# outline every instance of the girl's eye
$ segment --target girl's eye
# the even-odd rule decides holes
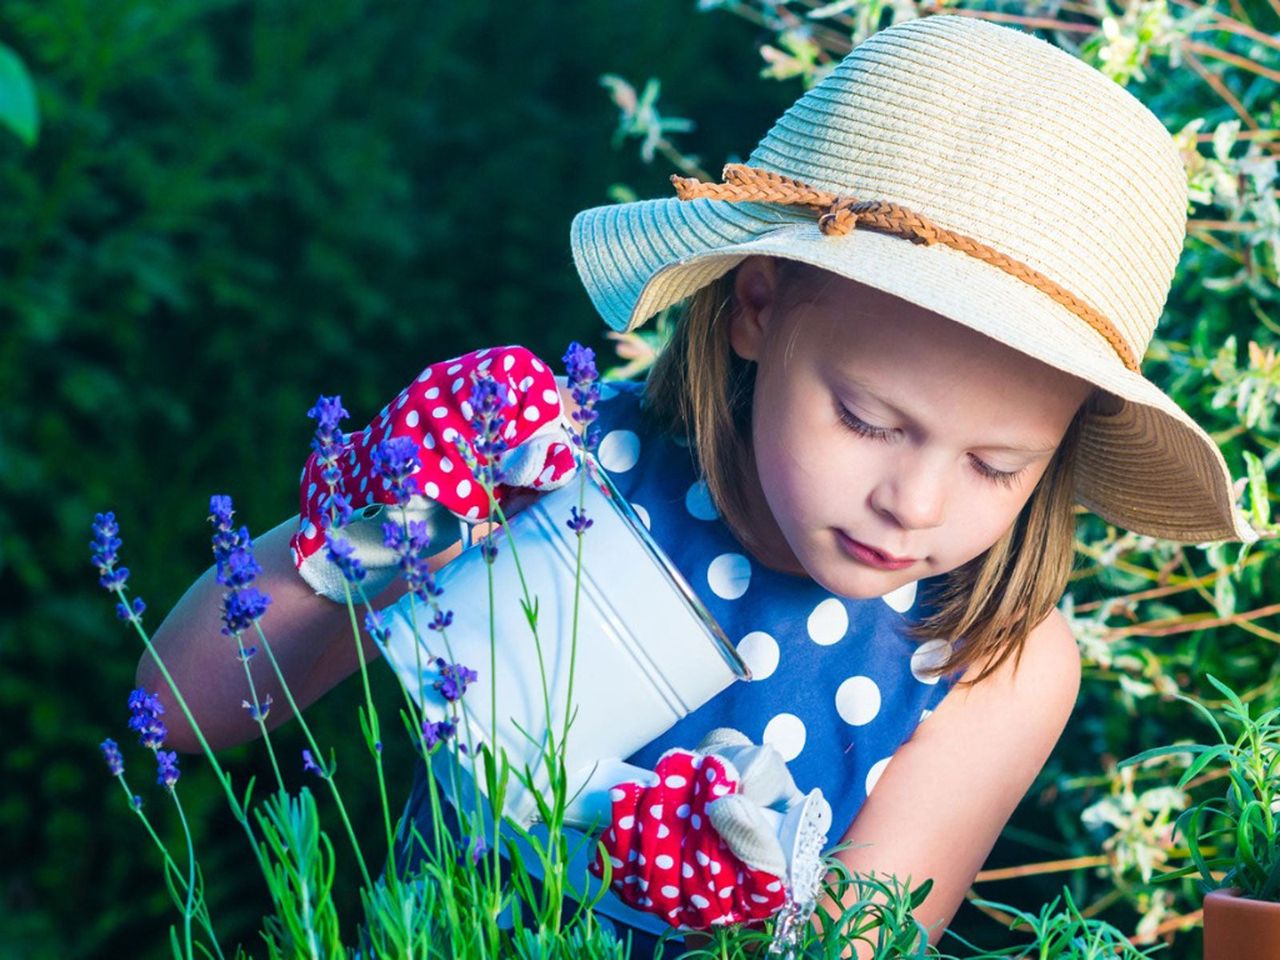
[[[875,439],[888,440],[894,431],[884,428],[880,428],[869,425],[857,417],[841,404],[837,404],[838,415],[844,425],[857,434]]]
[[[841,403],[837,403],[836,407],[839,419],[848,429],[861,436],[879,440],[889,440],[894,433],[891,429],[875,427],[866,423],[852,413]],[[1025,468],[1010,472],[995,470],[977,458],[972,458],[977,472],[986,479],[1005,487],[1012,488]]]

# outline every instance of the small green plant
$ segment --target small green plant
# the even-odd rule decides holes
[[[1280,780],[1276,768],[1280,743],[1280,708],[1272,708],[1255,717],[1239,695],[1211,674],[1206,678],[1226,699],[1225,718],[1240,728],[1235,738],[1229,737],[1213,711],[1193,697],[1177,694],[1207,720],[1219,738],[1216,744],[1177,744],[1154,748],[1123,760],[1121,768],[1169,755],[1188,754],[1192,757],[1176,786],[1184,789],[1198,777],[1227,780],[1221,793],[1189,806],[1178,818],[1173,829],[1187,840],[1190,864],[1155,877],[1160,882],[1198,873],[1201,890],[1205,893],[1221,888],[1238,888],[1243,897],[1269,901],[1280,901],[1280,842],[1277,837],[1277,816],[1280,812]]]

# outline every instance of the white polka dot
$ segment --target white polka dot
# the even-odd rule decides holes
[[[666,837],[671,833],[669,827],[665,824],[659,824],[657,831],[657,836],[660,840]]]
[[[938,677],[927,675],[925,671],[941,664],[951,651],[951,644],[944,640],[936,639],[921,643],[912,655],[910,665],[912,674],[919,682],[932,685],[938,683]]]
[[[457,485],[456,492],[459,497],[465,497],[470,494],[472,485],[470,479],[462,479]]]
[[[461,377],[457,377],[451,386],[451,392],[455,393],[455,394],[462,390],[465,385],[465,378]]]
[[[706,898],[698,894],[691,894],[690,901],[693,906],[699,909],[705,909],[710,905],[710,901]]]
[[[543,391],[542,398],[546,404],[554,406],[560,402],[560,394],[555,390],[547,389]]]
[[[687,878],[693,877],[695,872],[691,864],[685,862],[682,864],[681,871],[682,877]]]
[[[904,613],[910,609],[916,600],[918,581],[912,581],[886,594],[882,598],[885,603],[897,612]]]
[[[779,660],[780,652],[778,643],[771,635],[763,631],[753,631],[741,639],[737,645],[737,651],[751,670],[753,680],[763,680],[775,673]]]
[[[718,513],[713,503],[705,480],[699,479],[689,487],[685,497],[685,506],[690,515],[699,520],[710,521],[714,520],[718,517]]]
[[[306,520],[303,525],[303,537],[307,539],[314,539],[318,533],[318,529],[310,520]]]
[[[438,499],[440,491],[438,485],[431,481],[427,481],[424,487],[424,495],[429,499],[435,500]]]
[[[700,850],[695,850],[695,858],[700,865],[706,867],[710,861],[710,857]]]
[[[452,427],[447,427],[440,433],[443,440],[448,443],[452,443],[459,435],[457,431]]]
[[[886,767],[890,761],[891,757],[886,757],[872,765],[867,774],[865,785],[866,792],[869,797],[874,787],[882,775]]]
[[[766,890],[770,892],[777,892],[781,890],[781,881],[777,881],[775,880],[766,886]]]
[[[601,465],[610,472],[624,472],[631,469],[638,460],[640,449],[640,440],[635,432],[627,430],[614,430],[605,435],[600,442],[597,455]]]
[[[664,808],[662,803],[650,805],[649,814],[655,819],[662,819]]]
[[[494,348],[484,348],[474,353],[474,359],[479,359],[484,357]],[[491,363],[491,361],[486,361]]]
[[[843,638],[849,628],[849,618],[847,609],[841,599],[832,597],[819,603],[809,615],[807,625],[810,638],[819,645],[831,645]]]
[[[749,585],[751,573],[750,562],[746,556],[738,553],[724,553],[712,560],[708,568],[707,579],[712,590],[719,596],[728,600],[737,599],[745,593]]]
[[[405,426],[409,428],[414,428],[418,426],[419,420],[419,414],[416,409],[412,409],[405,415]]]
[[[869,677],[860,675],[851,677],[842,682],[836,692],[835,701],[837,711],[844,721],[855,726],[861,726],[867,724],[879,714],[881,703],[881,695],[878,685]]]
[[[541,413],[537,407],[533,406],[528,406],[523,413],[523,417],[530,422],[538,421],[541,417]]]
[[[448,412],[447,408],[443,406],[439,406],[432,409],[432,417],[436,419],[440,419],[446,416]]]
[[[471,404],[467,399],[460,402],[460,410],[463,417],[469,421],[474,418],[474,410]]]
[[[545,365],[541,362],[536,358],[531,358],[531,364],[536,371],[541,372],[546,369]]]
[[[762,736],[762,742],[773,746],[781,755],[784,760],[789,762],[799,755],[805,744],[807,733],[804,723],[796,715],[789,713],[780,713],[767,723]]]
[[[528,375],[518,382],[517,388],[522,392],[526,392],[530,389],[534,382],[534,376]]]
[[[655,866],[661,869],[671,869],[674,865],[674,859],[669,855],[665,854],[661,854],[655,857]]]
[[[442,472],[449,473],[453,471],[454,465],[452,461],[447,457],[441,456],[439,463],[439,467]]]
[[[701,827],[701,816],[695,813],[691,817],[691,825],[695,830]]]
[[[634,816],[628,815],[621,818],[618,822],[618,827],[624,830],[631,830],[635,823]]]
[[[436,445],[436,440],[433,434],[429,433],[424,434],[422,444],[425,449],[430,450],[434,449]]]
[[[712,861],[709,866],[710,868],[710,872],[714,875],[718,875],[722,869],[722,865],[717,861]]]
[[[440,392],[439,387],[432,387],[425,391],[423,395],[425,400],[434,400],[439,396]]]
[[[677,818],[684,819],[690,815],[690,806],[687,804],[681,804],[676,811]]]
[[[510,371],[513,367],[515,363],[515,356],[508,354],[503,357],[502,365],[504,371]]]
[[[673,774],[665,778],[665,785],[670,788],[677,788],[685,786],[687,784],[687,780],[683,775]]]
[[[460,371],[463,367],[463,363],[455,363],[447,368],[446,373],[447,375],[451,376]]]
[[[399,398],[396,404],[396,409],[400,409],[404,406],[408,399],[408,394],[402,394]]]
[[[679,890],[676,886],[668,884],[661,887],[661,892],[664,897],[673,898],[679,894]]]
[[[480,506],[473,506],[467,509],[466,516],[469,519],[477,519],[480,512]]]
[[[503,432],[504,439],[510,440],[514,437],[517,430],[517,424],[513,421],[507,425]]]
[[[633,502],[631,505],[633,509],[646,529],[651,529],[650,517],[646,508]]]
[[[430,378],[433,372],[434,367],[428,367],[421,373],[417,379],[418,382],[423,382]]]
[[[626,795],[624,791],[616,787],[610,789],[610,797],[611,801],[616,802],[621,801]]]
[[[318,486],[315,482],[311,482],[309,486],[307,495],[306,499],[310,500],[314,497],[317,490]]]
[[[922,722],[926,719],[931,715],[933,711],[928,708],[924,708],[921,712],[918,722]]]

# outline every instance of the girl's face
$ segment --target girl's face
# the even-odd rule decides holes
[[[1076,412],[1093,389],[1092,385],[918,306],[843,277],[810,269],[780,288],[776,260],[752,256],[739,266],[735,282],[736,306],[728,335],[737,355],[757,363],[752,416],[752,463],[745,464],[752,529],[766,547],[761,562],[778,570],[810,576],[828,590],[851,599],[881,596],[907,583],[951,571],[987,550],[1011,525],[1033,491]],[[861,559],[850,540],[911,563],[887,570]]]

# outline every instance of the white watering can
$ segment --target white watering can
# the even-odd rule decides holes
[[[380,650],[430,722],[450,719],[450,705],[432,685],[442,677],[433,657],[465,665],[480,674],[456,704],[461,714],[456,735],[469,751],[459,758],[450,743],[432,752],[430,763],[443,794],[451,799],[455,784],[465,809],[481,809],[491,830],[493,819],[479,753],[480,743],[507,753],[511,768],[502,813],[526,830],[541,820],[534,796],[514,774],[528,766],[534,784],[549,806],[552,798],[544,756],[548,726],[542,683],[544,670],[557,748],[563,735],[573,633],[578,535],[566,525],[584,487],[577,480],[541,496],[492,534],[499,550],[493,563],[495,671],[491,679],[488,565],[478,544],[471,545],[437,573],[441,605],[455,613],[445,641],[427,628],[431,610],[409,592],[382,612],[390,634]],[[655,784],[656,774],[622,761],[736,681],[752,679],[748,666],[592,455],[582,458],[586,479],[583,506],[593,525],[584,535],[573,686],[575,716],[563,749],[568,785],[565,824],[589,834],[607,827],[611,819],[610,787],[626,779]],[[817,788],[786,812],[762,808],[788,859],[790,888],[796,902],[816,897],[830,808]],[[452,515],[442,507],[430,519],[434,548],[448,542]],[[530,598],[537,604],[537,627],[543,663],[523,606],[517,555]],[[496,680],[497,724],[493,725],[492,681]],[[460,521],[463,543],[470,543],[469,527]],[[410,606],[416,607],[417,637]],[[480,775],[472,778],[472,757]]]

